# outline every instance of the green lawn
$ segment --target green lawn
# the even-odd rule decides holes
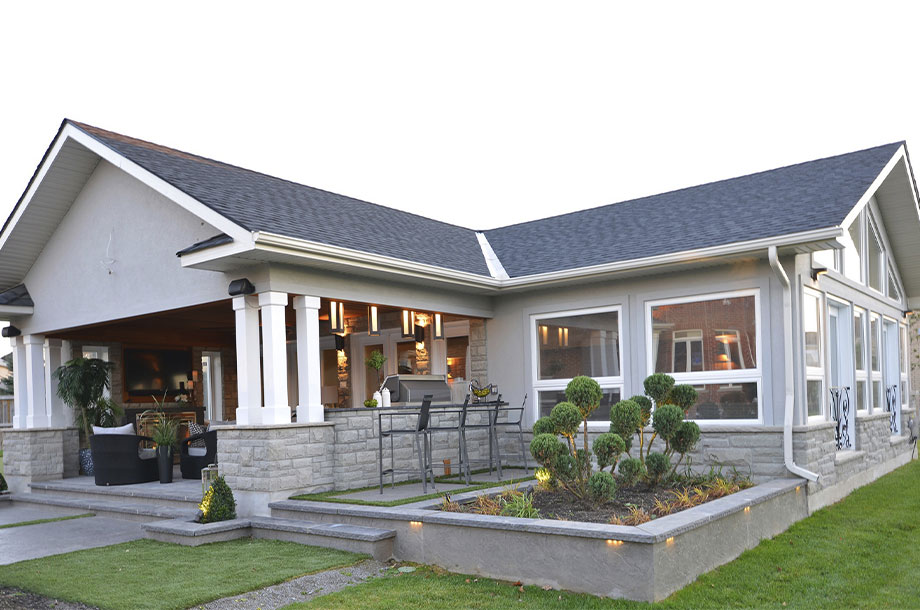
[[[238,594],[279,583],[305,574],[352,564],[367,556],[281,541],[243,539],[192,547],[142,540],[22,562],[0,567],[0,584],[17,587],[51,597],[80,602],[106,609],[142,610],[147,609],[184,609],[215,599]]]
[[[663,602],[653,605],[542,590],[536,587],[524,587],[523,592],[508,583],[445,573],[424,567],[409,575],[391,571],[388,575],[293,608],[325,609],[506,608],[810,608],[920,608],[920,527],[920,462],[914,462],[851,494],[843,502],[815,513],[772,540],[765,541],[734,561],[703,576]]]

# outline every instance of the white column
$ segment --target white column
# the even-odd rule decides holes
[[[262,395],[259,329],[259,310],[257,298],[252,296],[238,296],[233,298],[233,307],[235,314],[238,398],[238,407],[236,411],[236,420],[238,425],[253,425],[262,423],[261,418]]]
[[[26,365],[25,346],[22,337],[14,337],[10,339],[13,350],[13,374],[14,388],[13,427],[16,429],[22,429],[26,428],[26,417],[28,409],[28,393],[26,383]]]
[[[26,335],[22,337],[25,345],[26,373],[26,386],[28,394],[26,402],[27,407],[26,414],[26,428],[43,428],[49,426],[46,403],[44,348],[44,335]]]
[[[319,318],[320,298],[311,296],[298,296],[293,299],[296,321],[297,360],[298,372],[298,387],[299,391],[297,411],[297,423],[311,422],[316,423],[325,421],[321,397],[320,350],[319,341]]]
[[[46,412],[50,427],[65,427],[72,423],[72,418],[68,418],[67,407],[57,395],[57,381],[53,378],[53,374],[61,365],[64,361],[62,351],[63,341],[59,339],[46,338],[44,346],[44,374],[46,399],[47,407]]]
[[[288,303],[288,294],[280,292],[266,292],[259,295],[259,305],[261,309],[263,337],[263,364],[265,405],[262,412],[262,424],[278,424],[291,423],[291,411],[288,399],[287,382],[287,360],[285,310]]]

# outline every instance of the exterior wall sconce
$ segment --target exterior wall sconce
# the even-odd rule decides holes
[[[416,343],[424,344],[425,340],[425,330],[423,326],[416,326],[414,330],[414,336]]]
[[[339,334],[335,334],[334,337],[335,345],[335,349],[340,352],[343,352],[345,348],[345,339],[344,335]]]
[[[340,301],[330,301],[330,329],[333,334],[340,333],[344,333],[345,328],[344,327],[345,323],[344,316],[344,303]]]
[[[818,277],[823,274],[826,274],[829,270],[825,267],[811,268],[811,276],[812,280],[817,281]]]
[[[415,335],[415,312],[408,310],[402,310],[402,319],[401,332],[402,338],[413,338]]]
[[[235,296],[250,295],[255,293],[255,288],[251,281],[245,278],[232,281],[229,285],[227,293],[231,296]]]
[[[16,327],[12,325],[8,325],[10,326],[5,327],[0,331],[0,335],[4,338],[10,338],[17,337],[21,335],[21,330]]]
[[[433,338],[436,340],[440,340],[444,338],[444,332],[443,325],[442,314],[436,312],[433,316]]]
[[[368,336],[380,336],[380,324],[378,307],[375,305],[368,305]]]

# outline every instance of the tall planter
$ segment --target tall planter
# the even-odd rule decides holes
[[[86,448],[79,450],[79,455],[80,467],[84,475],[90,476],[94,476],[94,468],[91,450],[92,449]]]
[[[156,451],[160,484],[172,483],[173,479],[173,450],[171,446],[158,445]]]

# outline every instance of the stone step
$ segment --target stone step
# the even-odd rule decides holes
[[[281,540],[322,547],[367,554],[379,561],[385,561],[393,557],[393,548],[396,532],[392,530],[338,523],[311,522],[298,519],[283,519],[271,517],[253,517],[206,524],[196,523],[187,519],[174,519],[147,523],[142,526],[148,537],[155,540],[192,546],[246,537]]]
[[[128,501],[123,498],[116,497],[110,498],[103,497],[89,498],[83,498],[65,494],[43,493],[13,494],[12,501],[17,504],[33,504],[63,507],[82,510],[104,516],[126,520],[146,522],[168,519],[193,519],[197,514],[197,507],[185,508],[166,506],[161,506],[142,500]]]
[[[106,486],[89,485],[82,481],[75,481],[68,479],[62,479],[45,482],[31,482],[30,487],[32,495],[51,495],[88,500],[108,499],[123,502],[134,502],[174,508],[196,509],[201,497],[200,486],[196,484],[193,488],[187,485],[175,486],[175,490],[170,489],[172,485],[151,488],[140,485]]]

